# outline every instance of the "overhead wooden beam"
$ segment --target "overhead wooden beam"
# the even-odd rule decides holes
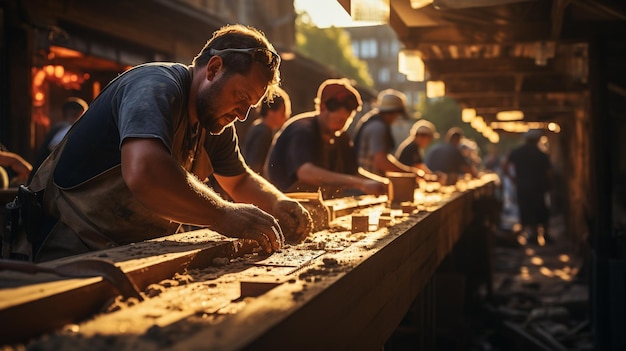
[[[456,25],[432,27],[413,27],[409,29],[406,37],[399,37],[399,41],[416,43],[420,45],[447,44],[465,45],[470,44],[501,44],[521,42],[532,42],[545,40],[545,33],[549,33],[551,29],[550,23],[534,23],[504,26],[495,25],[489,26],[466,26]]]
[[[626,7],[623,1],[592,0],[573,0],[572,2],[577,6],[579,6],[586,11],[592,11],[606,15],[622,21],[626,20]]]
[[[533,101],[544,102],[552,100],[560,100],[575,101],[587,92],[559,91],[529,92],[523,92],[517,93],[510,91],[467,91],[455,92],[446,90],[446,96],[461,99],[500,99],[514,96],[518,96],[524,101]]]
[[[515,74],[554,74],[555,72],[552,61],[549,61],[546,66],[537,66],[532,58],[523,58],[499,57],[501,58],[441,59],[424,59],[425,66],[427,67],[431,75],[443,76],[450,75],[460,75],[458,74],[470,75]]]
[[[558,106],[528,106],[520,107],[520,109],[523,109],[525,114],[527,113],[532,114],[541,114],[564,113],[568,113],[574,111],[577,107],[567,106]],[[475,107],[477,115],[491,114],[495,115],[499,112],[503,111],[502,107]]]

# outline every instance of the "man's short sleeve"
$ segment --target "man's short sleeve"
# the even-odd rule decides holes
[[[319,143],[319,132],[316,117],[306,117],[302,118],[296,117],[286,125],[275,140],[274,144],[271,148],[267,168],[267,174],[270,181],[280,189],[284,191],[297,181],[297,172],[300,167],[306,163],[315,163],[315,157]]]
[[[171,152],[173,134],[172,118],[180,114],[181,98],[182,94],[178,85],[170,78],[163,75],[147,73],[141,80],[133,80],[121,85],[116,93],[112,103],[117,104],[118,108],[112,110],[118,126],[120,137],[120,147],[126,138],[159,138]]]
[[[238,139],[233,124],[228,127],[226,127],[222,133],[218,135],[207,134],[205,141],[205,149],[216,174],[224,176],[236,176],[245,173],[245,162],[240,152],[238,145]]]

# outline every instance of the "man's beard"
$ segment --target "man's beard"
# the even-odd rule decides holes
[[[199,119],[202,126],[211,134],[218,134],[222,133],[227,125],[231,122],[224,124],[220,123],[223,116],[217,116],[217,106],[219,103],[219,94],[225,84],[224,76],[223,76],[217,80],[208,88],[198,92],[196,106],[198,119]]]

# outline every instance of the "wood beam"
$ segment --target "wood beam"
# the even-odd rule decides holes
[[[526,101],[529,100],[535,100],[539,102],[545,102],[551,100],[560,100],[577,101],[580,97],[585,95],[586,92],[570,91],[561,91],[553,90],[555,91],[532,92],[521,92],[517,93],[510,91],[465,91],[455,92],[446,90],[446,96],[459,99],[498,99],[517,96]]]
[[[0,341],[17,342],[80,320],[95,313],[110,299],[118,294],[111,284],[100,277],[70,279],[43,274],[30,275],[12,272],[3,272],[2,283],[0,287],[0,320],[12,321],[0,329]],[[127,247],[120,247],[107,250],[106,258],[120,267],[141,290],[152,284],[171,277],[188,269],[209,266],[216,257],[231,257],[237,251],[235,240],[204,229],[201,234],[185,233],[143,242]],[[74,256],[65,259],[46,262],[41,265],[56,265],[89,257],[102,257],[100,252]],[[3,285],[11,281],[28,281],[30,285],[7,288]],[[37,316],[37,318],[26,318],[26,316]]]
[[[502,57],[500,58],[483,58],[443,59],[441,60],[425,58],[424,62],[430,74],[440,77],[455,75],[495,75],[508,74],[512,75],[523,74],[539,74],[541,75],[554,74],[555,70],[553,60],[549,61],[546,66],[537,66],[532,58],[520,58]]]
[[[446,44],[450,45],[454,44],[458,45],[479,44],[502,44],[524,42],[532,42],[545,40],[545,33],[550,33],[551,27],[549,23],[533,23],[529,24],[523,24],[503,26],[496,25],[488,26],[467,26],[455,25],[432,27],[410,27],[406,37],[399,36],[399,40],[403,42],[409,42],[421,45]]]

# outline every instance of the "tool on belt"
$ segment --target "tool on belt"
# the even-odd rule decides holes
[[[40,241],[40,226],[42,219],[42,212],[41,199],[43,192],[37,194],[24,185],[20,185],[15,199],[4,206],[3,219],[2,244],[2,258],[8,258],[20,260],[28,260],[28,257],[22,257],[13,253],[11,249],[15,240],[21,232],[25,232],[28,241],[32,243]]]
[[[137,298],[139,301],[143,301],[143,297],[141,296],[137,287],[131,279],[117,266],[111,262],[100,259],[91,258],[72,261],[55,266],[43,265],[27,262],[12,260],[0,260],[0,270],[8,270],[31,274],[42,273],[51,273],[59,276],[79,278],[91,277],[95,277],[99,276],[111,283],[125,298],[132,297]]]

